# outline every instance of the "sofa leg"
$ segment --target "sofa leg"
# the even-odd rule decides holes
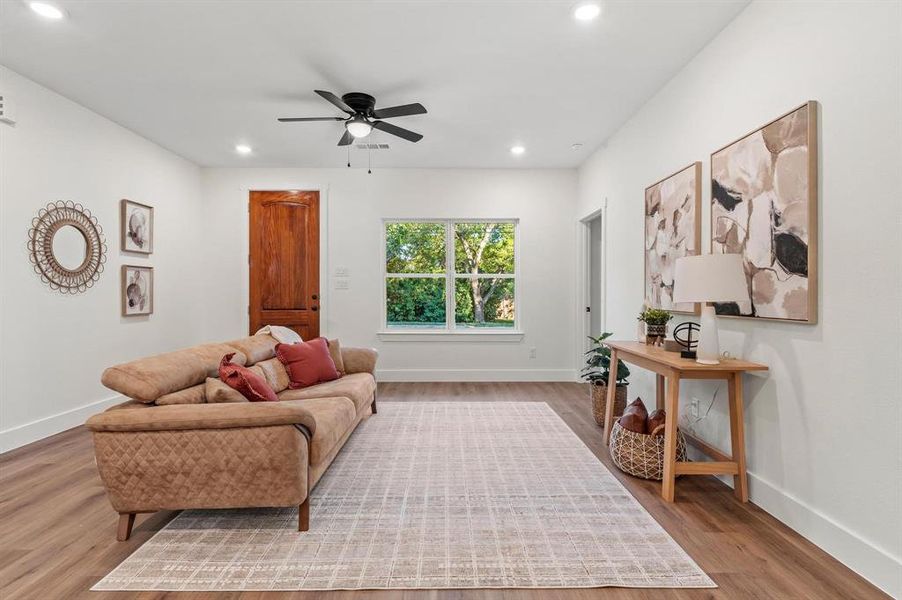
[[[308,496],[303,503],[299,505],[298,520],[298,531],[305,532],[309,530],[309,506],[310,498]]]
[[[124,541],[128,540],[131,534],[135,519],[136,513],[120,513],[117,531],[117,541]]]
[[[376,393],[374,391],[373,398],[371,405],[372,414],[377,414],[377,413]]]

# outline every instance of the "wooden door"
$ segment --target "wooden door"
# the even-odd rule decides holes
[[[250,242],[249,253],[250,288],[249,311],[250,335],[266,325],[282,325],[295,330],[306,340],[319,337],[319,191],[251,191],[249,203]]]

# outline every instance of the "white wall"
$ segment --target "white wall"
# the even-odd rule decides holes
[[[333,274],[337,266],[349,269],[351,286],[346,290],[331,290],[331,277],[321,279],[324,321],[320,333],[341,339],[342,343],[377,347],[380,351],[379,376],[384,380],[574,380],[574,268],[571,258],[575,252],[573,215],[576,192],[576,170],[428,170],[414,169],[374,170],[338,168],[334,169],[205,169],[203,173],[210,242],[212,280],[207,287],[207,337],[226,338],[245,334],[248,327],[247,206],[249,189],[323,189],[326,238],[323,242],[324,273]],[[456,341],[452,343],[393,341],[380,340],[382,284],[380,254],[382,218],[428,217],[520,218],[520,274],[517,284],[517,300],[524,337],[520,342]],[[536,347],[537,358],[529,359],[530,347]]]
[[[200,275],[205,272],[199,258],[204,233],[199,168],[104,118],[7,69],[0,66],[0,89],[15,105],[16,127],[0,124],[0,280],[3,284],[0,311],[0,452],[81,424],[116,397],[99,383],[102,369],[115,363],[201,341]],[[33,271],[26,248],[28,230],[39,209],[56,200],[71,200],[88,208],[99,220],[109,248],[104,272],[99,282],[85,293],[70,297],[48,289]],[[148,258],[125,255],[119,252],[119,202],[122,197],[155,206],[155,252]],[[145,264],[155,267],[155,313],[150,317],[121,318],[119,297],[121,264]]]
[[[902,4],[895,2],[754,2],[580,168],[577,218],[592,212],[608,197],[608,325],[619,336],[635,336],[635,316],[642,302],[643,190],[647,185],[697,159],[703,162],[703,182],[708,182],[710,152],[811,98],[819,102],[820,172],[820,323],[814,326],[720,318],[721,346],[735,354],[771,365],[769,375],[748,377],[745,383],[751,499],[887,591],[902,596],[902,467],[900,308],[902,304],[902,237],[899,233],[902,180],[902,48],[900,41]],[[720,386],[717,404],[696,431],[722,448],[729,448],[724,386]],[[698,397],[704,410],[717,387],[713,382],[686,386],[683,398]],[[638,371],[631,382],[631,394],[653,399],[652,379]],[[708,245],[709,186],[703,183],[703,249]]]

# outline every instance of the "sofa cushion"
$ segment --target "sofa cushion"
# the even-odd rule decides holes
[[[224,382],[217,378],[207,378],[204,384],[206,403],[213,403],[249,402],[239,391],[234,389]]]
[[[231,387],[237,390],[251,402],[274,402],[279,400],[264,378],[245,367],[229,363],[232,355],[230,354],[223,357],[219,370],[220,379]]]
[[[298,343],[303,341],[301,335],[288,327],[276,325],[267,325],[257,330],[254,335],[261,335],[265,334],[275,338],[278,342],[285,343]]]
[[[153,356],[110,367],[104,371],[101,380],[105,386],[126,396],[149,404],[164,395],[203,383],[208,376],[215,376],[223,356],[230,353],[236,353],[232,359],[235,364],[244,365],[246,361],[246,356],[229,345],[211,343]]]
[[[299,401],[298,404],[311,414],[315,422],[315,429],[310,444],[310,465],[316,465],[326,458],[333,449],[353,426],[356,418],[356,411],[353,402],[346,398],[330,397],[328,398],[312,398]]]
[[[344,370],[346,374],[359,373],[368,373],[375,374],[375,369],[378,356],[378,352],[374,349],[368,348],[343,348],[341,351]]]
[[[344,376],[346,373],[343,360],[340,343],[338,339],[328,340],[328,349],[336,369],[340,377]]]
[[[202,383],[197,385],[164,395],[156,399],[155,404],[160,405],[187,404],[201,404],[206,402],[205,385]]]
[[[376,387],[375,377],[368,373],[355,373],[333,381],[322,383],[305,388],[293,390],[289,389],[278,394],[279,400],[292,400],[338,396],[348,398],[352,400],[358,412],[369,406],[372,402]]]
[[[278,357],[255,363],[251,369],[259,369],[274,392],[278,393],[288,388],[290,383],[288,372]]]
[[[277,344],[276,349],[277,358],[285,365],[290,381],[289,388],[296,389],[307,387],[319,383],[340,378],[334,363],[329,353],[328,344],[325,338],[320,337],[309,341],[296,344]]]
[[[244,354],[247,358],[245,365],[249,366],[261,361],[275,357],[275,347],[278,341],[269,335],[261,334],[226,342],[225,344]]]

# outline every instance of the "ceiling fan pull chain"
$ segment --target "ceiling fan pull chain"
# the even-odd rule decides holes
[[[351,167],[350,156],[350,146],[348,146],[347,149],[347,155],[348,153],[347,162],[347,167],[349,168]]]
[[[371,150],[368,144],[368,174],[370,174],[372,173],[371,168]]]

